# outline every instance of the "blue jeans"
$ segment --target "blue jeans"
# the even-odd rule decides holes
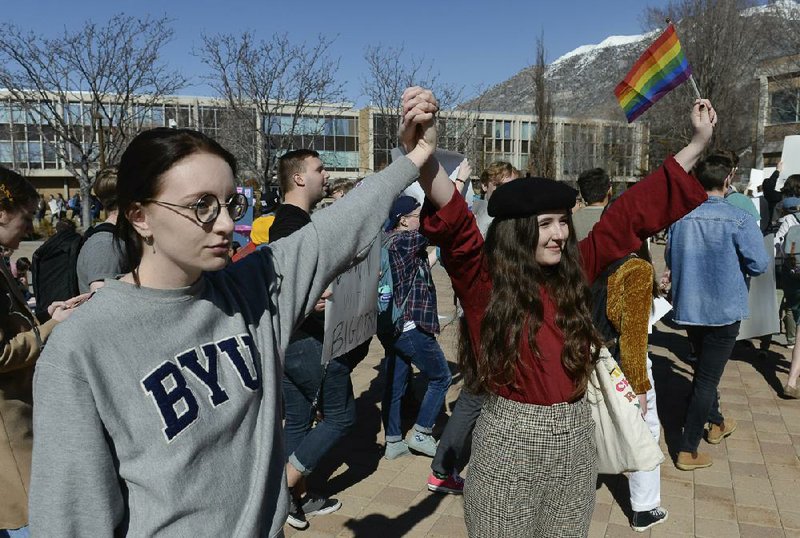
[[[0,529],[0,538],[30,538],[29,528],[27,525],[18,529]]]
[[[691,393],[681,440],[680,451],[693,452],[697,450],[707,422],[718,425],[725,421],[719,409],[718,386],[738,336],[740,321],[724,326],[687,326],[687,334],[697,357]]]
[[[443,404],[452,379],[446,359],[434,336],[417,328],[402,333],[394,339],[382,341],[387,355],[384,360],[384,369],[386,382],[382,406],[382,415],[386,441],[393,442],[402,440],[401,423],[401,400],[406,390],[411,364],[415,365],[428,379],[428,386],[420,408],[414,428],[422,433],[430,433]]]
[[[321,363],[322,343],[314,338],[308,337],[293,342],[288,346],[285,357],[283,388],[285,416],[285,449],[289,462],[304,475],[310,474],[322,458],[355,424],[355,405],[350,377],[351,370],[347,364],[337,358],[330,360],[326,372]],[[314,412],[312,405],[316,398],[324,419],[312,428]]]

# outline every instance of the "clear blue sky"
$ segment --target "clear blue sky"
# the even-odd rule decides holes
[[[46,35],[57,33],[66,27],[73,30],[90,18],[99,22],[118,12],[139,16],[165,14],[174,20],[175,37],[164,54],[171,66],[179,68],[194,83],[181,93],[195,95],[209,95],[211,91],[200,78],[205,67],[190,51],[199,44],[201,32],[224,33],[254,30],[257,35],[267,37],[276,32],[287,32],[294,41],[313,40],[319,32],[335,38],[334,54],[341,57],[339,77],[344,82],[348,100],[363,104],[360,81],[365,70],[364,49],[369,44],[405,45],[406,51],[433,61],[443,80],[465,85],[470,94],[479,86],[487,88],[508,78],[533,61],[537,36],[543,31],[549,62],[580,45],[598,43],[608,36],[642,33],[642,13],[647,5],[658,6],[666,4],[666,0],[535,0],[521,1],[496,0],[451,2],[410,0],[403,2],[372,1],[264,0],[72,0],[7,1],[2,13],[5,20]]]

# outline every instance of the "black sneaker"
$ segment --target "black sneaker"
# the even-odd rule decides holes
[[[305,498],[302,504],[302,512],[307,516],[325,515],[336,511],[340,509],[342,505],[338,499],[308,494]]]
[[[631,521],[631,528],[637,532],[642,532],[658,524],[665,522],[668,518],[668,513],[665,509],[658,507],[648,511],[634,512]]]
[[[287,523],[294,528],[301,530],[305,529],[310,525],[306,519],[306,516],[303,509],[295,498],[290,495],[290,503],[289,512],[287,518]]]

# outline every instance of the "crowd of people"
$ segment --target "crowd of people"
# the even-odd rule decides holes
[[[384,348],[382,415],[386,459],[423,455],[432,458],[427,488],[434,493],[463,494],[465,522],[470,536],[586,536],[594,508],[598,469],[594,422],[586,395],[592,371],[603,346],[615,357],[636,396],[639,411],[656,443],[661,433],[648,342],[654,301],[669,285],[676,323],[685,327],[695,359],[692,388],[675,465],[686,472],[714,464],[700,442],[718,443],[736,431],[736,422],[721,413],[719,382],[748,309],[748,281],[768,268],[760,211],[729,195],[736,169],[735,154],[706,151],[718,120],[710,101],[697,99],[690,112],[691,142],[621,196],[613,197],[610,178],[601,168],[587,170],[577,179],[580,193],[562,181],[528,176],[507,163],[492,163],[482,174],[475,204],[463,196],[473,170],[465,159],[452,180],[437,158],[436,97],[428,90],[414,86],[403,93],[399,157],[389,167],[357,183],[331,181],[319,152],[298,148],[279,157],[277,171],[283,202],[253,222],[250,244],[234,251],[233,224],[246,214],[249,200],[235,190],[236,158],[212,138],[193,130],[158,128],[142,132],[129,144],[116,170],[99,176],[94,190],[108,217],[84,235],[75,269],[78,290],[32,312],[27,305],[28,284],[0,262],[2,356],[0,362],[0,536],[207,535],[282,536],[284,524],[305,530],[311,517],[338,511],[342,502],[310,489],[308,477],[358,423],[351,374],[367,354],[371,339],[324,363],[325,317],[333,279],[378,241],[382,255],[377,339]],[[460,336],[456,360],[464,381],[460,395],[438,442],[433,431],[453,376],[437,337],[441,329],[431,268],[438,263],[447,271],[458,305]],[[45,203],[28,181],[12,170],[0,169],[0,246],[14,251]],[[800,277],[793,281],[793,251],[784,243],[800,230],[800,176],[791,176],[783,187],[776,250],[785,261],[780,277],[794,326],[800,317]],[[630,473],[631,528],[640,532],[667,520],[668,512],[661,504],[659,466]],[[414,366],[426,377],[427,385],[411,430],[403,432],[400,409]],[[667,273],[657,280],[649,249],[649,238],[668,227]],[[784,395],[797,399],[800,356],[797,346]],[[55,216],[65,211],[64,201],[53,197],[46,203]],[[416,181],[425,199],[403,193]],[[315,211],[329,190],[335,202]],[[778,197],[773,181],[768,200]]]

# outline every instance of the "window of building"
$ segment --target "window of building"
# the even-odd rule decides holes
[[[43,147],[44,167],[47,169],[55,169],[57,166],[57,154],[55,145],[45,139],[45,142],[43,143]]]
[[[191,115],[190,106],[186,105],[168,105],[164,107],[165,109],[164,114],[166,122],[166,126],[170,127],[187,128],[193,127],[191,120]]]
[[[43,155],[41,142],[37,141],[33,141],[28,143],[28,164],[31,169],[41,169],[43,166],[42,159]]]
[[[11,109],[12,121],[17,124],[22,124],[26,123],[26,114],[25,110],[21,104],[15,103],[11,105]]]
[[[226,121],[224,110],[218,107],[216,107],[201,105],[199,108],[199,118],[200,122],[199,129],[204,133],[214,138],[217,138],[221,135],[220,130],[225,128],[222,124]]]
[[[24,140],[20,142],[14,142],[14,159],[19,166],[26,163],[28,155],[27,144]]]
[[[358,119],[350,117],[328,116],[303,116],[296,118],[291,115],[279,115],[263,121],[264,128],[271,136],[271,145],[276,148],[282,147],[290,149],[305,148],[318,151],[328,170],[333,171],[358,171],[360,159],[358,148]],[[283,137],[292,137],[289,142]]]
[[[7,102],[0,102],[0,124],[8,124],[12,123],[11,105]]]
[[[13,149],[12,142],[8,141],[0,141],[0,164],[8,167],[12,167],[14,159],[13,156]]]
[[[774,124],[787,123],[795,123],[800,122],[800,89],[797,88],[793,89],[787,89],[774,92],[770,96],[770,122]]]

